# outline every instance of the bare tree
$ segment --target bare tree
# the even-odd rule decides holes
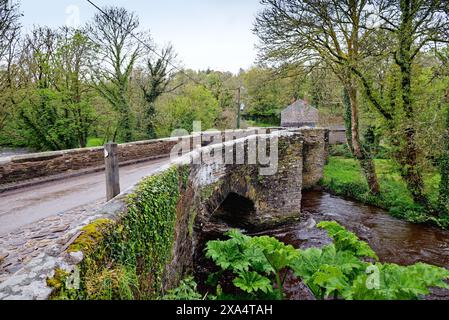
[[[58,38],[57,31],[47,27],[36,27],[25,37],[20,60],[20,64],[23,81],[27,81],[35,86],[39,89],[46,89],[57,85],[55,81],[53,64],[55,63]]]
[[[18,19],[21,17],[18,4],[12,2],[7,0],[0,0],[0,90],[1,94],[0,101],[0,130],[3,129],[9,116],[11,110],[15,103],[14,98],[15,78],[14,74],[18,70],[15,63],[17,59],[20,36],[20,32],[21,26]]]
[[[254,30],[261,40],[262,59],[276,63],[301,63],[307,66],[322,64],[328,67],[340,79],[350,103],[351,137],[349,143],[354,155],[359,161],[372,193],[377,194],[380,190],[374,163],[368,151],[364,149],[361,143],[359,125],[359,97],[357,80],[350,68],[357,65],[361,59],[375,50],[371,41],[371,32],[359,27],[370,19],[366,9],[369,0],[260,0],[267,7],[257,17]]]
[[[113,107],[120,114],[120,118],[118,126],[118,132],[122,135],[122,139],[126,141],[132,141],[132,127],[129,96],[129,84],[132,71],[138,59],[144,51],[144,47],[137,39],[145,40],[145,34],[138,32],[139,24],[138,18],[134,13],[130,12],[123,8],[113,7],[106,7],[101,10],[103,11],[96,14],[93,22],[90,26],[89,30],[93,40],[97,45],[100,56],[96,70],[94,70],[95,80],[95,85],[100,93]]]
[[[19,11],[19,7],[17,3],[13,3],[9,0],[0,0],[0,59],[3,58],[12,40],[15,39],[21,27],[19,20],[21,16]]]

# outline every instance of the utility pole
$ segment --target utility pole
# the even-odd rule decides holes
[[[241,88],[240,86],[237,90],[237,100],[238,108],[237,125],[237,129],[240,129],[241,125],[240,123],[241,121]]]

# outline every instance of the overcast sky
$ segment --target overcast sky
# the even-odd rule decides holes
[[[150,29],[154,39],[159,46],[171,42],[174,46],[185,67],[197,70],[210,68],[216,70],[237,72],[241,68],[246,69],[252,65],[256,56],[255,46],[257,39],[252,33],[253,20],[260,9],[259,0],[93,0],[99,5],[113,5],[122,6],[139,14],[142,27]],[[81,24],[89,20],[95,14],[95,9],[88,4],[86,0],[20,0],[24,26],[29,31],[33,25],[44,25],[55,27],[76,21],[77,13]]]

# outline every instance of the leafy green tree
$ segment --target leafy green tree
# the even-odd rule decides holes
[[[18,93],[21,97],[15,112],[21,130],[25,131],[27,145],[40,150],[56,150],[83,147],[87,145],[87,137],[95,118],[94,113],[89,101],[90,97],[88,87],[82,82],[82,74],[87,71],[92,48],[86,36],[80,31],[63,28],[59,30],[52,30],[48,28],[36,28],[25,40],[26,51],[21,56],[19,63],[21,67],[20,76],[25,79],[23,86]]]
[[[379,194],[380,189],[372,156],[363,147],[360,136],[359,121],[360,100],[357,80],[350,68],[358,64],[360,59],[373,50],[370,33],[360,26],[370,20],[370,16],[366,14],[367,0],[328,0],[312,1],[290,0],[260,0],[266,8],[256,17],[255,31],[261,41],[261,46],[263,57],[267,62],[278,63],[298,63],[312,65],[324,65],[338,77],[347,92],[351,107],[351,138],[353,154],[359,160],[364,175],[373,194]]]
[[[441,179],[439,193],[439,201],[440,207],[442,211],[442,214],[449,214],[449,108],[447,108],[446,113],[446,131],[444,135],[444,141],[443,152],[440,161],[440,165]]]
[[[20,15],[18,3],[7,0],[0,0],[0,92],[2,93],[0,97],[0,132],[4,128],[11,113],[12,108],[15,104],[14,93],[17,88],[16,84],[14,80],[16,75],[17,69],[15,63],[17,59],[21,25],[19,21]]]
[[[416,75],[414,71],[417,65],[417,61],[421,53],[431,46],[447,42],[449,38],[449,2],[440,0],[405,0],[395,1],[375,0],[366,9],[369,15],[376,18],[364,23],[361,27],[375,34],[380,35],[377,39],[380,44],[390,38],[390,45],[385,49],[388,59],[392,59],[399,73],[395,85],[389,93],[389,99],[385,99],[385,88],[379,88],[375,86],[378,80],[372,81],[365,71],[354,65],[350,67],[364,86],[366,95],[374,107],[384,119],[394,137],[393,142],[396,149],[395,157],[402,169],[402,175],[415,201],[420,204],[430,208],[429,201],[425,194],[423,176],[419,164],[419,160],[422,153],[417,142],[416,116],[420,113],[415,98],[416,86],[414,80]]]
[[[299,76],[287,72],[281,75],[277,74],[273,69],[257,67],[253,67],[242,74],[243,82],[245,88],[247,92],[245,99],[247,103],[247,109],[245,112],[246,117],[258,121],[270,124],[276,126],[280,126],[280,112],[300,96],[300,92]]]
[[[38,150],[57,150],[70,149],[78,147],[76,131],[76,125],[71,117],[67,117],[68,113],[71,113],[75,110],[71,110],[69,106],[64,105],[62,95],[55,90],[47,88],[39,88],[27,92],[27,98],[19,104],[19,108],[18,113],[20,118],[19,125],[25,138],[28,142],[28,146]]]
[[[23,97],[17,107],[15,112],[18,117],[19,127],[26,138],[28,145],[38,150],[57,150],[73,148],[78,146],[73,122],[70,116],[71,112],[70,107],[64,103],[63,95],[57,90],[58,79],[55,64],[57,57],[56,52],[58,48],[58,41],[57,32],[48,28],[35,28],[25,40],[25,44],[26,51],[22,54],[20,62],[22,75],[28,83],[20,93]]]
[[[203,86],[195,85],[189,85],[183,89],[183,93],[180,95],[168,97],[164,100],[160,101],[157,111],[156,124],[156,130],[159,136],[170,136],[174,130],[182,129],[192,133],[193,130],[193,121],[201,121],[202,125],[202,130],[213,129],[220,114],[218,102],[210,91]]]
[[[70,117],[73,119],[76,130],[76,135],[79,147],[86,147],[88,137],[90,130],[96,119],[90,100],[92,93],[90,89],[87,85],[87,80],[83,75],[89,71],[91,57],[95,53],[93,45],[84,31],[71,29],[63,26],[58,33],[58,43],[55,55],[55,60],[53,66],[55,70],[55,75],[58,79],[55,85],[57,90],[61,92],[64,98],[64,103],[70,106],[71,113]]]

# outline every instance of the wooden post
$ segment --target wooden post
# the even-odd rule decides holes
[[[107,201],[109,201],[121,193],[120,192],[119,170],[118,151],[117,153],[118,145],[115,143],[107,143],[104,148],[105,152],[105,156],[106,178],[106,189]]]

